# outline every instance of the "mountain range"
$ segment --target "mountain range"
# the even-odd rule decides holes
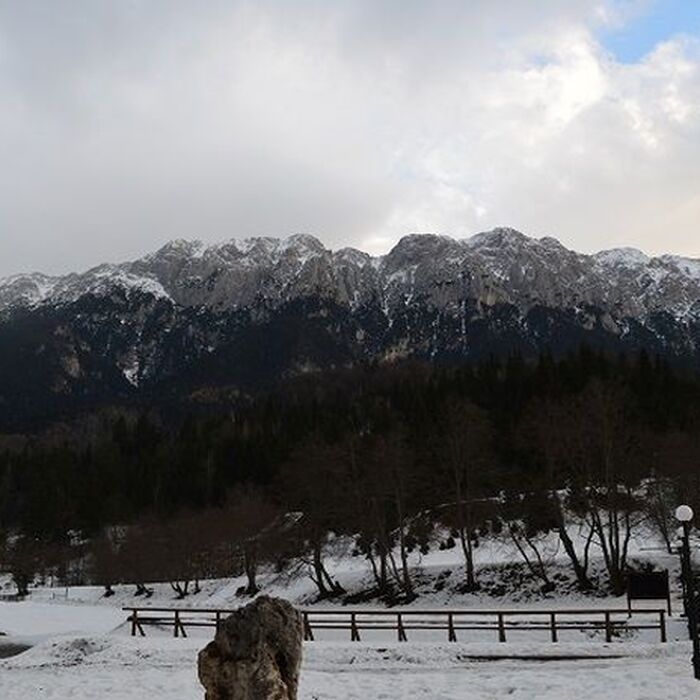
[[[700,369],[700,260],[670,255],[650,257],[635,249],[612,249],[588,256],[568,249],[552,237],[533,239],[513,229],[499,228],[462,240],[429,234],[404,236],[386,255],[374,257],[351,247],[331,251],[311,235],[295,235],[284,239],[260,237],[207,246],[199,241],[174,241],[136,261],[101,265],[83,273],[55,277],[33,272],[0,279],[0,427],[7,429],[96,405],[176,396],[205,401],[211,392],[233,396],[257,391],[292,376],[371,361],[382,362],[411,358],[438,363],[454,363],[513,353],[529,357],[546,351],[558,356],[584,344],[610,352],[635,352],[643,349],[689,367]]]

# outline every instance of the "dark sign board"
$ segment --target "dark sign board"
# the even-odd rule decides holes
[[[643,573],[637,572],[629,572],[627,578],[627,590],[628,604],[631,609],[631,600],[663,600],[667,601],[670,614],[670,592],[668,571]]]

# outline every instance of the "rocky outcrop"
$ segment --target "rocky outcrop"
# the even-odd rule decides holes
[[[301,616],[288,601],[262,596],[234,613],[222,622],[213,641],[200,652],[198,662],[199,679],[206,691],[205,700],[296,700],[302,653],[302,623]]]
[[[500,228],[460,240],[434,235],[407,235],[385,256],[373,257],[352,248],[331,251],[311,235],[295,235],[286,239],[254,238],[207,246],[200,242],[174,241],[141,259],[116,265],[104,264],[84,273],[55,278],[36,273],[0,279],[0,310],[70,303],[87,295],[108,296],[116,291],[147,294],[184,308],[206,308],[217,312],[262,307],[271,309],[303,297],[321,297],[355,309],[379,300],[387,314],[405,305],[407,299],[422,300],[446,313],[458,313],[462,302],[469,298],[485,305],[512,304],[522,312],[537,305],[562,309],[592,305],[619,318],[626,316],[642,321],[655,312],[664,311],[678,319],[700,318],[700,260],[671,256],[649,257],[634,249],[615,249],[588,256],[568,249],[551,237],[531,238],[512,229]]]

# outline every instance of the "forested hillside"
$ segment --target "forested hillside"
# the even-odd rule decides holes
[[[21,431],[116,404],[147,408],[190,400],[217,403],[218,394],[253,397],[306,374],[398,360],[453,366],[518,355],[530,361],[547,352],[558,359],[584,345],[609,354],[635,354],[644,350],[681,368],[700,369],[700,261],[669,255],[650,258],[639,251],[615,249],[588,256],[568,249],[551,237],[532,238],[509,228],[499,228],[464,239],[432,235],[405,235],[386,255],[373,257],[356,249],[331,250],[311,236],[233,240],[215,246],[176,240],[134,262],[101,265],[83,273],[56,277],[33,274],[0,279],[0,431]]]
[[[1,568],[12,572],[20,590],[39,572],[105,583],[170,580],[180,596],[190,591],[187,582],[246,569],[253,592],[259,564],[304,558],[322,597],[341,593],[341,586],[324,569],[324,553],[329,533],[355,538],[357,552],[366,558],[378,591],[411,598],[414,584],[406,553],[418,547],[457,546],[464,559],[464,590],[476,589],[480,575],[473,565],[473,545],[480,535],[497,532],[515,544],[531,572],[545,587],[553,585],[538,564],[537,535],[557,531],[579,587],[589,588],[588,563],[591,542],[603,557],[611,589],[622,589],[629,537],[636,526],[652,527],[669,540],[671,506],[679,499],[700,505],[700,381],[646,355],[612,358],[583,349],[557,361],[546,355],[531,363],[516,357],[450,369],[417,364],[376,365],[301,378],[243,406],[218,401],[216,410],[192,408],[140,413],[114,407],[32,435],[3,435],[0,445],[0,520],[5,546]],[[588,532],[583,548],[567,534],[574,520]]]

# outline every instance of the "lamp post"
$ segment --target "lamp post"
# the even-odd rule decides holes
[[[698,633],[697,615],[698,611],[698,595],[695,590],[691,566],[689,537],[690,531],[690,524],[694,514],[692,508],[687,505],[679,505],[675,512],[676,519],[681,523],[682,529],[681,558],[681,575],[683,591],[684,608],[688,624],[689,634],[693,644],[693,652],[692,661],[695,679],[700,680],[700,640]]]

